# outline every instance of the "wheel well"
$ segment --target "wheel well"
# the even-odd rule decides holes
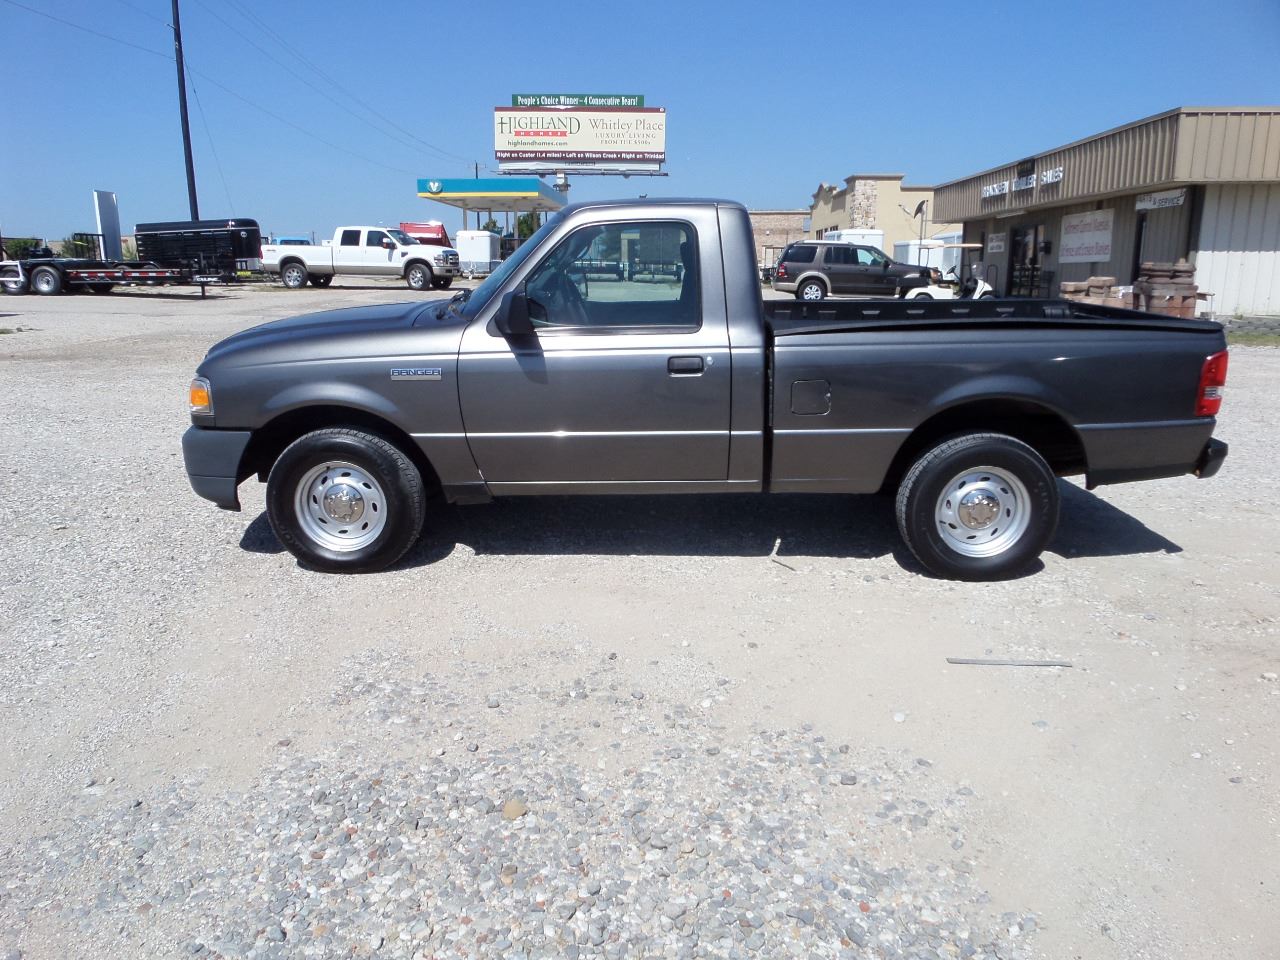
[[[297,264],[303,267],[304,271],[308,269],[306,263],[302,260],[296,257],[288,257],[280,260],[278,267],[281,272],[288,266],[292,264]]]
[[[917,427],[899,450],[891,464],[881,489],[883,493],[893,491],[914,462],[926,451],[949,437],[976,432],[1002,433],[1027,443],[1043,457],[1057,476],[1081,474],[1088,468],[1085,450],[1078,434],[1061,416],[1049,409],[1029,401],[1009,400],[982,400],[961,404],[938,413]]]
[[[237,479],[241,481],[254,474],[264,482],[272,466],[286,447],[301,436],[315,430],[338,427],[357,428],[378,436],[397,447],[416,464],[428,490],[439,489],[439,478],[434,468],[419,447],[405,431],[375,414],[348,407],[323,405],[301,408],[284,413],[255,430],[242,458]]]
[[[417,265],[421,265],[426,267],[429,273],[434,277],[434,271],[429,262],[420,258],[415,258],[406,262],[404,269],[404,275],[407,275],[412,266]]]

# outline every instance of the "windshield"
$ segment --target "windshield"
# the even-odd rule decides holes
[[[529,257],[539,244],[560,223],[561,215],[557,214],[548,219],[537,231],[528,238],[480,284],[475,289],[462,308],[464,315],[473,316],[480,311],[503,285],[511,274]]]
[[[402,231],[398,229],[384,229],[384,232],[396,240],[397,243],[404,246],[416,245],[418,241]]]

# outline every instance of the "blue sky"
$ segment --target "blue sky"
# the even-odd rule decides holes
[[[669,2],[574,4],[339,2],[335,0],[181,0],[184,41],[194,88],[189,97],[201,215],[256,217],[267,231],[328,235],[337,224],[436,218],[457,229],[459,213],[416,197],[416,178],[471,176],[476,162],[493,169],[492,107],[509,104],[512,93],[639,93],[668,112],[667,179],[577,178],[571,199],[649,195],[708,195],[740,200],[753,208],[805,208],[816,186],[859,172],[904,172],[909,183],[939,183],[1180,105],[1280,105],[1280,0],[1013,3]],[[93,228],[92,189],[115,190],[126,231],[138,222],[188,217],[168,0],[0,0],[0,89],[6,90],[0,163],[0,229],[12,235],[61,236]],[[32,12],[42,12],[134,46],[80,30]]]

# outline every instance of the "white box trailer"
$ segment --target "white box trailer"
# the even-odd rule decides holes
[[[500,247],[501,241],[499,236],[487,230],[459,230],[455,236],[455,243],[463,273],[470,277],[487,275],[501,263]]]
[[[821,239],[829,241],[836,241],[875,247],[883,252],[887,252],[884,247],[884,231],[869,229],[841,229],[837,230],[830,230],[823,234]]]
[[[960,232],[949,232],[935,235],[921,242],[917,240],[895,242],[892,254],[893,259],[898,262],[938,268],[945,275],[949,269],[954,268],[959,274],[961,259],[961,250],[951,245],[960,243],[963,238]]]

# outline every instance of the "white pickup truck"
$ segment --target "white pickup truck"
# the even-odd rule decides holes
[[[335,230],[333,239],[322,244],[266,244],[261,247],[263,270],[279,274],[285,286],[292,289],[304,287],[309,282],[318,287],[328,286],[336,275],[396,276],[404,278],[411,290],[446,289],[460,272],[458,251],[450,248],[420,243],[399,229],[367,226],[344,226]]]

